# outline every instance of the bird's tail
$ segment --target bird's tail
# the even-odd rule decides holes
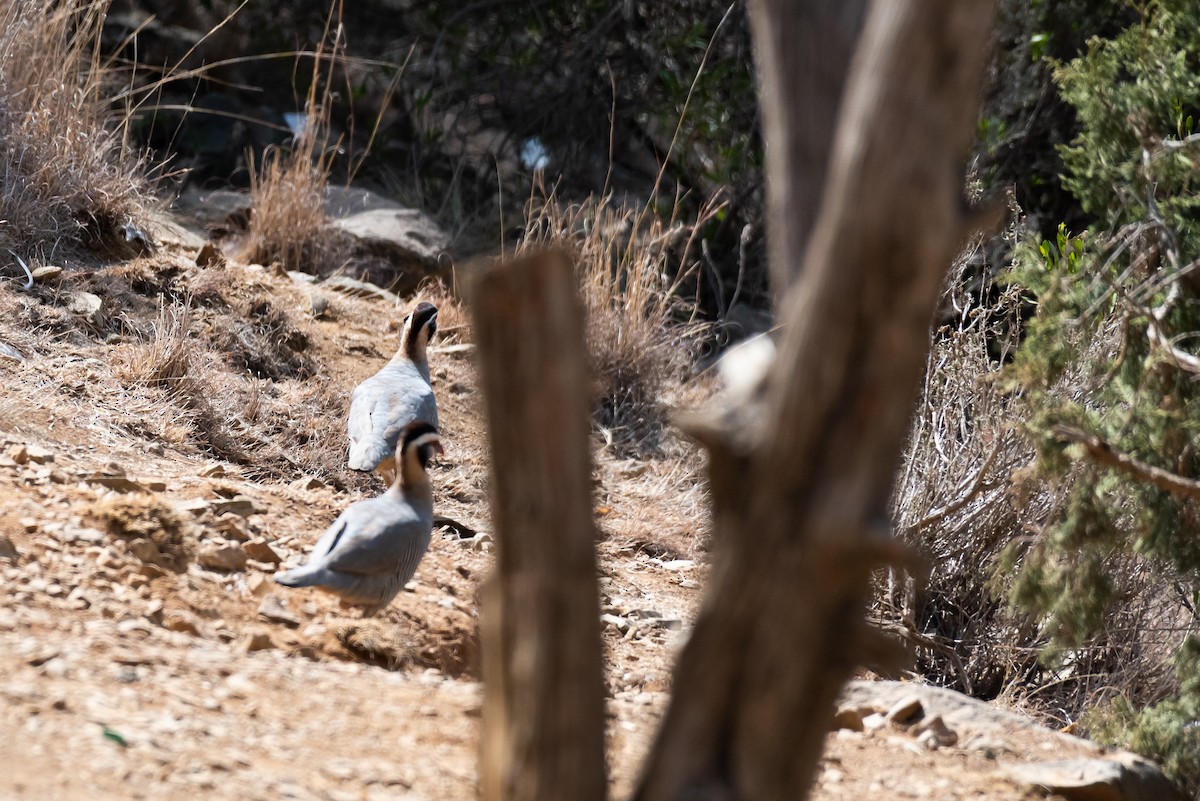
[[[321,583],[324,571],[315,570],[308,566],[304,566],[288,571],[276,572],[273,577],[276,583],[289,587],[302,587],[313,586]]]

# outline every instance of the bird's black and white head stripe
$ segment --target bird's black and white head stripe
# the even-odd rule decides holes
[[[437,427],[425,422],[415,422],[409,424],[403,431],[400,438],[399,455],[402,460],[408,452],[414,452],[423,469],[427,466],[434,453],[444,453]]]
[[[427,344],[433,339],[437,329],[436,323],[438,310],[432,303],[422,302],[405,318],[403,333],[404,338],[403,345],[406,351],[411,355],[415,355],[421,344]],[[421,339],[423,332],[425,336],[422,343]]]

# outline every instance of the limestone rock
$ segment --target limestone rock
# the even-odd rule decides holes
[[[920,698],[914,695],[900,699],[890,707],[886,716],[888,722],[894,726],[904,727],[914,722],[924,716],[924,709]]]
[[[373,251],[388,258],[400,267],[412,262],[432,266],[449,245],[449,237],[429,216],[420,210],[403,208],[381,208],[362,211],[334,220],[334,227],[348,234]]]
[[[958,735],[946,725],[941,715],[934,715],[919,722],[913,727],[912,732],[917,738],[917,742],[928,750],[936,750],[942,747],[949,747],[955,745],[958,740]]]
[[[69,312],[76,314],[90,321],[95,322],[102,308],[102,300],[94,294],[80,291],[68,294],[66,307]]]
[[[245,517],[262,511],[251,499],[240,494],[230,499],[220,499],[211,501],[209,505],[214,514],[220,515],[228,513]]]
[[[256,561],[274,564],[278,564],[282,562],[282,557],[266,541],[257,539],[251,539],[243,544],[243,549],[248,557]]]
[[[864,731],[863,715],[860,709],[852,707],[843,707],[837,711],[834,717],[833,726],[834,731],[843,729],[858,732]]]
[[[251,653],[256,651],[273,649],[276,646],[268,632],[262,631],[256,631],[245,634],[239,643],[239,649],[245,653]]]
[[[1182,801],[1184,796],[1153,763],[1130,756],[1122,760],[1100,759],[1077,759],[1013,765],[1005,770],[1009,778],[1019,784],[1034,786],[1071,801]]]
[[[31,270],[34,282],[45,284],[55,284],[59,282],[63,273],[63,269],[55,265],[41,265]]]
[[[286,608],[277,596],[270,594],[264,597],[258,609],[258,617],[268,622],[281,624],[293,628],[298,628],[302,620],[297,615]]]
[[[245,551],[240,547],[229,545],[219,545],[212,543],[208,543],[200,547],[197,553],[197,559],[200,564],[211,569],[226,571],[240,571],[245,569],[247,558]]]

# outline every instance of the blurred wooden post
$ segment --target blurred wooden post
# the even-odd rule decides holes
[[[602,801],[606,795],[602,661],[591,488],[589,379],[584,334],[584,315],[572,262],[565,254],[551,250],[499,265],[482,274],[471,287],[470,298],[490,435],[492,511],[497,543],[496,571],[484,590],[481,605],[484,689],[481,795],[484,801]]]

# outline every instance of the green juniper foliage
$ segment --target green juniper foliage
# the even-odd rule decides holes
[[[1143,470],[1102,465],[1083,445],[1066,443],[1060,426],[1067,425],[1098,437],[1113,451],[1185,479],[1200,482],[1200,5],[1192,0],[1165,0],[1140,6],[1141,20],[1112,39],[1092,39],[1084,56],[1057,66],[1055,77],[1063,97],[1075,108],[1081,130],[1061,151],[1064,183],[1093,221],[1086,231],[1070,232],[1062,225],[1056,238],[1018,248],[1011,279],[1036,298],[1038,308],[1011,372],[1029,407],[1028,429],[1038,446],[1037,475],[1064,488],[1064,503],[1045,521],[1041,535],[1012,544],[1001,561],[1001,575],[1016,574],[1010,585],[1010,601],[1040,619],[1049,642],[1048,660],[1068,660],[1073,649],[1123,635],[1105,630],[1110,610],[1124,599],[1120,576],[1149,571],[1157,578],[1145,586],[1170,588],[1180,600],[1163,607],[1163,641],[1174,648],[1177,696],[1121,700],[1088,718],[1093,731],[1161,759],[1172,774],[1193,788],[1200,787],[1200,714],[1200,628],[1196,600],[1200,586],[1200,500],[1153,484]]]

